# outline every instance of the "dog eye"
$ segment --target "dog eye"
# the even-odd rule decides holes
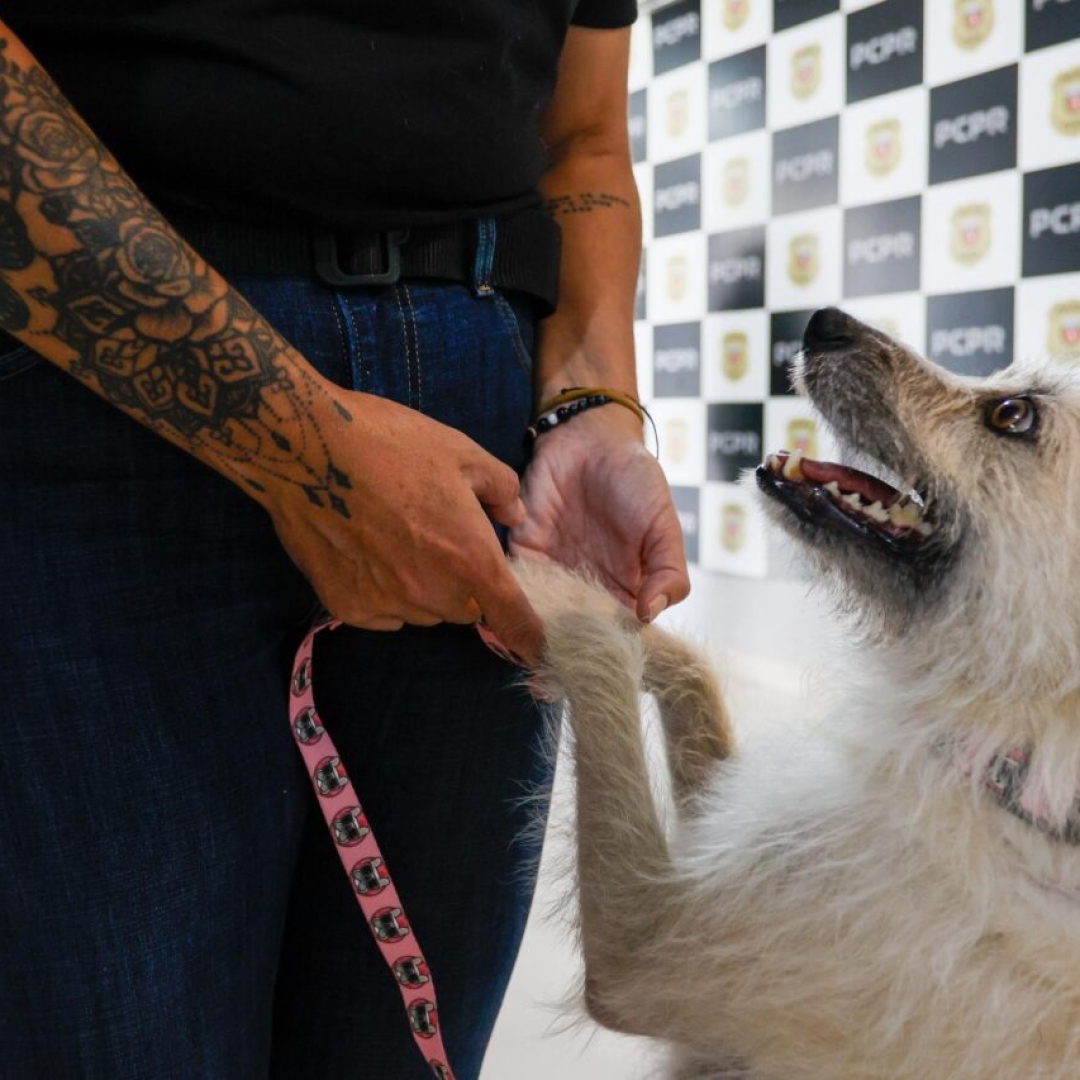
[[[1036,426],[1038,415],[1034,404],[1030,398],[1022,396],[1005,399],[989,405],[986,414],[986,423],[996,433],[1014,436],[1029,436],[1033,434]]]

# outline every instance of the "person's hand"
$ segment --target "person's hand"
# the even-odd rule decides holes
[[[348,516],[311,502],[294,486],[275,493],[266,503],[281,541],[331,614],[352,626],[377,630],[396,630],[404,624],[474,623],[481,617],[506,647],[530,665],[538,660],[542,647],[542,625],[513,576],[487,515],[508,526],[522,523],[525,514],[516,473],[459,432],[389,400],[344,390],[327,383],[317,419],[330,458],[348,478],[348,488],[341,491]],[[333,405],[336,401],[353,419],[347,421]]]
[[[511,554],[548,559],[569,567],[590,570],[643,621],[655,618],[665,607],[683,600],[690,591],[682,535],[667,482],[658,463],[641,442],[640,424],[629,411],[614,403],[582,412],[568,422],[545,433],[536,440],[534,457],[525,474],[523,495],[529,516],[511,530]]]

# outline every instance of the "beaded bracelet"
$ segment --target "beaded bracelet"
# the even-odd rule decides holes
[[[642,422],[647,414],[642,406],[632,397],[619,391],[608,388],[586,388],[577,387],[566,389],[541,404],[537,418],[526,430],[531,440],[559,425],[566,422],[579,413],[609,403],[619,404],[628,409]]]

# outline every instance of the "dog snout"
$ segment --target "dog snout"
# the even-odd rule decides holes
[[[838,351],[851,348],[862,328],[859,322],[838,308],[826,307],[815,311],[808,322],[803,334],[803,348],[809,352],[816,353]]]

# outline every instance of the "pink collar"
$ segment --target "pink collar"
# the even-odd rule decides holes
[[[1074,846],[1080,846],[1080,795],[1076,799],[1064,827],[1060,829],[1051,823],[1046,795],[1029,778],[1031,753],[1029,748],[1014,748],[992,757],[983,770],[982,777],[983,786],[1002,809],[1035,828],[1049,839]],[[975,768],[970,760],[960,765],[964,774],[970,776]]]

